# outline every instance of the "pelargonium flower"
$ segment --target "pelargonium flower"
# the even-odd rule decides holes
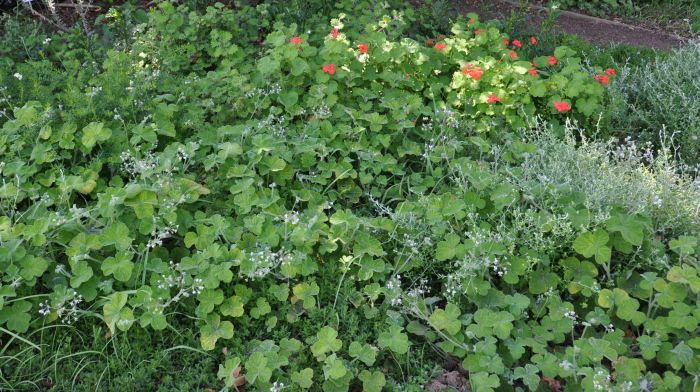
[[[517,54],[516,52],[511,50],[508,54],[511,59],[515,59],[517,58]]]
[[[470,18],[468,22],[470,24],[474,23],[475,21],[475,19],[474,18]]]
[[[468,64],[463,70],[464,74],[469,76],[475,80],[477,81],[480,79],[484,72],[482,68],[477,66],[478,67],[474,67],[472,64]]]
[[[443,43],[439,43],[435,44],[434,48],[439,51],[444,51],[446,49],[446,45]]]
[[[362,54],[365,54],[368,50],[368,45],[364,43],[360,43],[358,46],[359,49]]]
[[[557,58],[554,56],[549,56],[548,60],[548,64],[551,66],[553,66],[557,64],[558,62]]]
[[[425,42],[425,44],[429,46],[433,46],[434,42],[434,40],[432,39],[427,39]]]
[[[325,73],[327,73],[331,75],[335,74],[336,70],[336,66],[333,64],[327,64],[323,66],[322,69]]]
[[[295,44],[300,44],[302,41],[301,37],[297,36],[290,38],[290,43]]]
[[[337,39],[339,34],[339,32],[337,28],[333,28],[331,31],[330,35],[331,35],[333,39]]]
[[[483,29],[478,29],[474,31],[475,35],[477,35],[477,36],[486,31]]]
[[[502,101],[500,100],[502,99],[495,94],[490,94],[487,99],[487,103],[492,104]]]
[[[597,81],[604,85],[608,85],[609,83],[609,77],[606,75],[596,75],[595,78]]]
[[[535,67],[531,67],[529,70],[529,73],[534,76],[537,76],[538,75],[537,71]]]
[[[616,74],[616,73],[615,69],[611,68],[609,68],[605,70],[605,74],[609,76],[615,76]]]
[[[512,42],[513,46],[514,46],[518,48],[522,48],[522,44],[518,39],[514,39]]]
[[[537,40],[535,36],[531,36],[530,39],[530,41],[531,45],[535,45],[537,44]]]
[[[572,109],[569,103],[564,101],[555,101],[553,104],[556,110],[560,113],[566,112]]]
[[[505,39],[502,41],[504,45],[508,46],[510,42],[509,41],[508,39]]]

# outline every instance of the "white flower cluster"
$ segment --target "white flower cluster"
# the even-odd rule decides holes
[[[138,159],[129,151],[123,151],[120,156],[123,170],[128,173],[132,177],[136,177],[153,171],[158,166],[158,157],[151,152],[144,153],[144,158]]]
[[[171,237],[177,230],[179,226],[175,225],[176,226],[167,226],[163,228],[154,229],[151,233],[151,237],[147,244],[147,248],[152,249],[162,245],[164,240]]]
[[[40,303],[38,313],[44,317],[48,316],[54,311],[56,315],[64,324],[72,324],[77,320],[80,313],[79,305],[84,301],[83,296],[79,294],[74,290],[70,289],[68,292],[66,297],[61,299],[58,305],[52,306],[48,300],[44,301]]]

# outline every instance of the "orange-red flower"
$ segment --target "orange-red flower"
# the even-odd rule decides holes
[[[322,69],[325,73],[327,73],[331,75],[335,74],[336,70],[336,66],[333,64],[327,64],[323,66]]]
[[[475,19],[474,18],[470,18],[468,22],[470,24],[474,23],[475,21]]]
[[[428,39],[425,41],[426,45],[431,46],[433,46],[434,42],[434,40],[432,39]]]
[[[290,39],[290,43],[295,44],[299,44],[303,41],[302,40],[299,36],[295,36]]]
[[[503,42],[503,44],[507,46],[508,44],[509,46],[509,40],[507,39],[505,39],[501,42]]]
[[[535,45],[537,44],[537,40],[535,36],[531,36],[530,39],[530,41],[531,45]]]
[[[358,46],[359,49],[361,53],[365,54],[368,50],[368,45],[364,43],[360,43]]]
[[[514,51],[509,51],[509,53],[508,54],[511,59],[516,59],[517,57],[517,53]]]
[[[487,99],[487,103],[492,104],[502,101],[500,100],[502,99],[495,94],[490,94]]]
[[[531,67],[529,70],[529,73],[534,76],[537,76],[538,75],[537,71],[535,67]]]
[[[467,66],[463,68],[463,72],[464,74],[469,76],[475,80],[477,81],[480,79],[484,72],[482,68],[477,66],[478,67],[474,67],[472,64],[468,64]]]
[[[483,29],[478,29],[474,32],[476,36],[477,34],[477,36],[486,31]]]
[[[333,28],[331,31],[330,35],[331,35],[333,39],[337,39],[339,34],[339,32],[337,28]]]
[[[596,75],[595,78],[597,81],[604,85],[608,85],[609,83],[609,77],[606,75]]]
[[[551,66],[553,66],[557,64],[558,62],[557,58],[554,56],[549,56],[548,60],[548,64]]]
[[[569,103],[564,101],[557,101],[553,103],[553,104],[556,110],[560,113],[566,112],[572,109]]]
[[[443,43],[439,43],[435,44],[434,48],[439,51],[444,51],[446,49],[446,45]]]
[[[609,68],[605,70],[605,74],[609,76],[613,76],[616,75],[616,71],[612,68]]]
[[[513,46],[514,46],[518,48],[522,48],[522,44],[518,39],[514,39],[512,42]]]

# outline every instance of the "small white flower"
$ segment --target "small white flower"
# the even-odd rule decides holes
[[[23,75],[19,73],[15,73],[13,76],[19,80],[22,80],[23,79]]]

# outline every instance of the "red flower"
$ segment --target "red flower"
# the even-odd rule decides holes
[[[440,35],[438,35],[437,38],[438,42],[439,41],[443,40],[444,36]]]
[[[562,101],[557,101],[553,103],[553,104],[556,110],[560,113],[566,112],[570,110],[572,108],[571,107],[568,102]]]
[[[365,54],[368,50],[368,45],[363,43],[360,43],[358,46],[359,49],[361,53]]]
[[[299,36],[296,36],[290,39],[290,43],[295,44],[299,44],[303,41],[302,40]]]
[[[515,47],[519,48],[522,48],[522,43],[517,39],[516,39],[512,41],[512,43]]]
[[[510,41],[509,41],[506,39],[503,40],[503,45],[507,46],[510,45]]]
[[[517,54],[516,52],[511,50],[508,54],[511,59],[515,59],[517,58]]]
[[[551,66],[553,66],[557,64],[558,62],[557,58],[553,56],[549,56],[548,60],[548,64]]]
[[[496,103],[501,101],[501,97],[500,99],[496,94],[490,94],[487,99],[487,103],[492,104]]]
[[[428,39],[425,41],[426,45],[431,46],[433,46],[434,41],[432,40],[434,39]]]
[[[333,39],[337,39],[338,37],[339,32],[337,28],[333,28],[330,33]]]
[[[323,66],[322,70],[326,73],[330,74],[331,75],[335,74],[336,70],[336,66],[333,64],[327,64]]]
[[[468,22],[470,24],[474,23],[475,21],[475,19],[474,18],[470,18]]]
[[[478,67],[473,67],[473,65],[472,64],[468,64],[463,70],[464,74],[469,76],[475,80],[477,81],[480,79],[484,72],[482,68]]]
[[[536,40],[535,36],[531,36],[530,39],[531,46],[532,45],[536,45],[537,43],[537,38]]]
[[[483,29],[478,29],[474,32],[476,36],[477,34],[477,36],[486,31]]]
[[[535,67],[531,67],[529,71],[530,74],[534,76],[538,76],[537,71]]]
[[[609,68],[605,70],[605,74],[609,76],[613,76],[616,75],[616,71],[612,68]]]
[[[439,43],[435,44],[434,48],[439,51],[444,51],[446,49],[446,45],[443,43]]]
[[[609,83],[609,77],[605,75],[596,75],[595,78],[597,81],[604,85],[608,85]]]

